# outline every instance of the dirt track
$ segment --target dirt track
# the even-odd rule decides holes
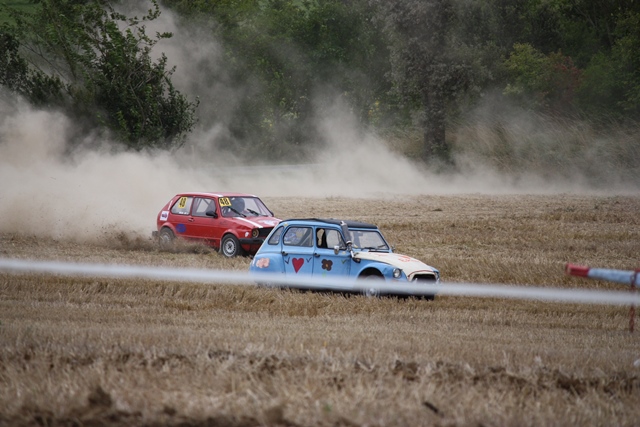
[[[212,284],[156,283],[142,280],[82,279],[34,275],[1,275],[0,284],[0,425],[162,425],[173,426],[338,425],[637,425],[640,415],[640,352],[639,332],[630,333],[628,308],[442,296],[434,302],[302,293]],[[299,216],[311,209],[316,216],[349,217],[377,223],[398,250],[439,267],[447,280],[623,290],[622,286],[564,276],[561,266],[568,261],[635,269],[640,246],[640,199],[627,197],[475,196],[364,199],[266,200],[283,218]],[[249,259],[227,260],[203,247],[187,246],[173,252],[161,252],[147,238],[114,233],[97,242],[43,239],[25,234],[0,235],[0,257],[213,268],[246,270]]]

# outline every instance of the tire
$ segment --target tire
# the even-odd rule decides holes
[[[362,294],[367,297],[376,298],[380,296],[380,291],[379,286],[375,286],[384,282],[383,278],[374,274],[363,277],[365,286],[362,290]]]
[[[256,284],[258,288],[278,289],[283,289],[283,287],[279,285],[271,283],[268,283],[260,282]]]
[[[243,254],[243,249],[241,248],[239,240],[235,236],[231,234],[226,234],[222,239],[220,247],[220,253],[229,258],[241,255]]]
[[[165,249],[168,248],[172,247],[175,239],[175,236],[171,229],[165,227],[160,230],[158,236],[160,247]]]

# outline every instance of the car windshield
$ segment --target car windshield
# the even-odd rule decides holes
[[[272,212],[268,209],[260,199],[256,197],[221,197],[218,199],[221,211],[223,217],[241,217],[264,216],[273,216]]]
[[[376,251],[388,251],[390,248],[378,230],[355,230],[349,229],[354,249]]]

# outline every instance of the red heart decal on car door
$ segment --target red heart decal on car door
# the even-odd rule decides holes
[[[304,259],[302,258],[293,258],[292,261],[293,266],[296,273],[298,273],[298,272],[304,263]]]

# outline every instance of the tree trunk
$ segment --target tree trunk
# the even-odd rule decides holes
[[[423,95],[424,116],[423,129],[424,140],[423,155],[423,160],[429,162],[437,160],[449,163],[448,149],[445,138],[446,125],[445,124],[445,103],[441,91],[433,88],[426,89]]]

